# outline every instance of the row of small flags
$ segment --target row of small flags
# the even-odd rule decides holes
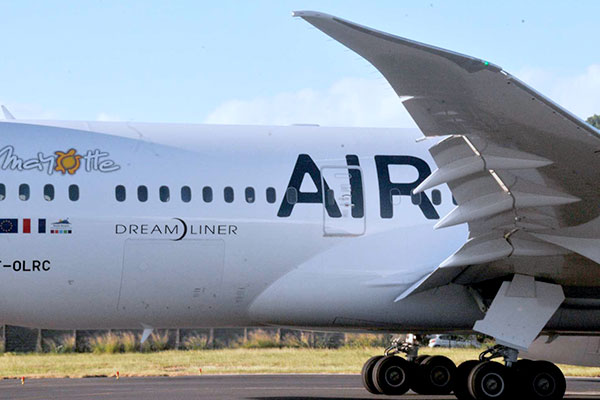
[[[12,234],[19,233],[19,218],[0,218],[0,234]],[[52,234],[71,234],[72,232],[70,224],[67,220],[60,220],[52,224],[48,232]],[[31,233],[31,218],[23,218],[21,221],[21,233],[27,234]],[[47,233],[47,222],[45,218],[37,219],[37,232],[41,234]]]

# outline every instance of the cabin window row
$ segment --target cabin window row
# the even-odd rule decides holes
[[[29,184],[20,184],[18,187],[18,196],[19,200],[24,201],[30,200],[31,196],[31,190]],[[43,188],[43,196],[44,200],[49,201],[54,201],[56,192],[53,184],[46,184]],[[79,201],[79,189],[78,185],[73,184],[68,186],[67,192],[69,200],[74,201]],[[7,196],[7,192],[6,185],[0,183],[0,201],[5,200]]]
[[[139,202],[145,202],[149,200],[149,192],[148,187],[144,185],[139,185],[136,190],[136,197]],[[188,186],[182,186],[179,191],[179,199],[186,204],[192,200],[192,189]],[[164,185],[159,187],[158,192],[158,199],[165,203],[171,201],[171,189]],[[127,188],[123,185],[117,185],[115,188],[115,199],[119,202],[124,202],[127,198]],[[213,189],[209,186],[204,186],[201,191],[201,197],[204,202],[208,203],[212,202],[214,198]],[[246,187],[244,191],[244,195],[246,203],[254,203],[256,199],[256,193],[254,187]],[[235,196],[234,189],[228,186],[223,189],[223,198],[225,202],[230,203],[234,202]],[[270,187],[265,190],[265,198],[268,203],[276,203],[276,193],[275,188]]]

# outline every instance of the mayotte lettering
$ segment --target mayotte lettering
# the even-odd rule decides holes
[[[22,171],[33,170],[46,171],[50,176],[53,171],[54,160],[55,160],[54,156],[46,156],[42,153],[38,153],[36,158],[33,158],[25,160],[17,156],[13,146],[8,145],[0,149],[0,168],[3,170],[11,170]]]
[[[37,170],[51,175],[58,172],[73,174],[79,169],[80,161],[85,167],[86,172],[96,171],[106,173],[118,171],[121,167],[112,160],[108,152],[104,152],[98,149],[93,150],[89,150],[83,155],[78,154],[75,149],[71,149],[67,152],[57,151],[50,155],[46,155],[42,152],[38,152],[36,157],[26,159],[19,157],[16,153],[15,148],[11,145],[7,145],[0,149],[0,170],[22,171]]]

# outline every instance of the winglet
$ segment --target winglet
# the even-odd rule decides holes
[[[15,118],[10,112],[3,104],[1,107],[4,117],[6,120],[15,120]]]
[[[302,11],[293,11],[292,14],[293,17],[303,17],[301,18],[312,17],[314,18],[321,17],[333,19],[333,16],[327,14],[314,11],[310,11],[304,10]]]

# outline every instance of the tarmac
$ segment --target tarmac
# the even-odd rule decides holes
[[[208,399],[212,400],[229,399],[269,400],[303,400],[380,399],[456,399],[452,396],[423,396],[412,393],[397,397],[371,395],[363,389],[359,375],[311,375],[295,374],[293,375],[216,375],[173,377],[122,377],[118,380],[114,378],[38,379],[26,379],[23,385],[20,379],[10,379],[0,380],[0,399],[19,399],[36,400],[59,399],[64,400],[87,399]],[[568,378],[566,399],[600,399],[600,378]]]

